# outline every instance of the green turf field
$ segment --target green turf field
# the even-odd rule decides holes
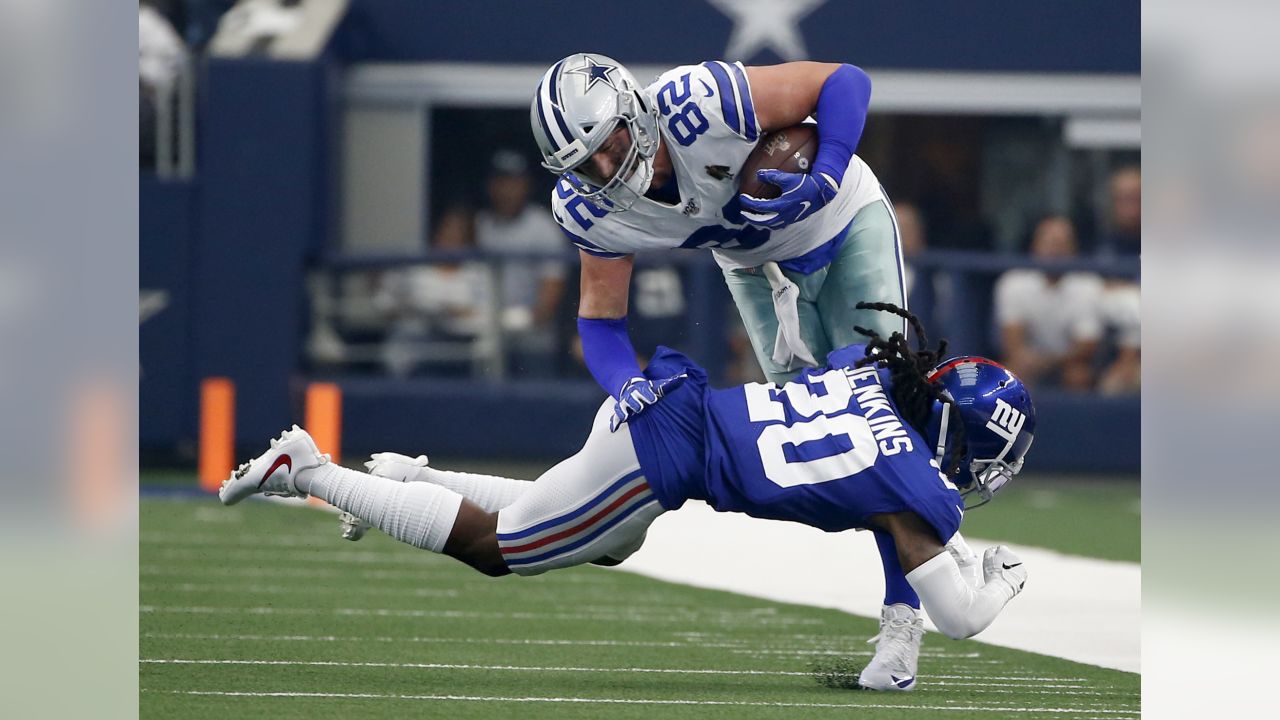
[[[255,501],[225,509],[211,499],[144,499],[141,509],[140,582],[141,716],[153,718],[593,718],[796,718],[853,716],[860,718],[1137,717],[1139,676],[981,644],[926,636],[916,692],[892,695],[821,688],[808,673],[813,663],[866,662],[875,622],[841,613],[674,585],[592,566],[530,578],[488,579],[453,561],[395,543],[375,533],[356,545],[338,540],[336,516],[306,508],[288,508]],[[1065,490],[1059,507],[1070,514],[1098,499]],[[1034,528],[989,526],[1020,542]],[[1048,506],[1043,498],[1026,497],[1028,507]]]
[[[1020,476],[989,506],[966,513],[963,525],[964,535],[1049,548],[1072,554],[1104,559],[1140,562],[1140,485],[1137,478],[1119,478],[1103,480],[1039,475],[1032,472]]]

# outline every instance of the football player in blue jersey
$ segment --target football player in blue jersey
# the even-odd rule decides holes
[[[886,339],[866,330],[870,341],[832,351],[823,367],[805,370],[793,383],[750,384],[721,390],[708,387],[704,369],[678,352],[661,347],[644,373],[660,401],[641,414],[626,415],[615,400],[602,403],[583,449],[531,482],[430,468],[425,457],[375,454],[368,475],[333,464],[298,426],[273,442],[267,452],[240,467],[222,486],[219,497],[229,506],[255,493],[319,497],[405,543],[453,557],[488,575],[531,575],[590,562],[617,564],[640,548],[652,520],[694,498],[719,510],[804,523],[830,532],[866,527],[890,536],[902,571],[938,628],[951,638],[966,638],[984,630],[1023,587],[1028,572],[1015,554],[1001,545],[985,551],[980,574],[970,575],[944,545],[959,528],[968,497],[983,503],[1019,472],[1033,437],[1036,418],[1029,394],[1017,377],[995,362],[978,356],[939,360],[944,348],[911,350],[900,331]],[[893,305],[863,304],[862,309],[884,309],[909,317]],[[913,687],[916,678],[891,675],[891,682]]]
[[[546,168],[560,177],[551,200],[555,218],[581,258],[581,295],[578,323],[584,361],[603,390],[620,401],[625,416],[642,412],[660,396],[652,381],[640,371],[627,330],[628,300],[634,253],[652,249],[689,248],[710,250],[721,268],[763,371],[770,381],[783,384],[833,350],[859,341],[854,326],[872,328],[884,337],[905,328],[900,318],[857,308],[858,301],[905,304],[901,251],[893,209],[872,169],[856,154],[872,94],[868,74],[849,64],[798,62],[759,67],[716,61],[673,68],[645,87],[619,62],[599,54],[577,53],[558,61],[542,75],[531,104],[531,127]],[[870,688],[903,690],[889,675],[914,676],[922,632],[918,616],[919,599],[897,565],[895,548],[886,533],[874,535],[884,563],[886,591],[876,655],[861,676]],[[739,193],[742,166],[765,134],[806,121],[816,119],[819,147],[807,174],[760,170],[760,178],[780,188],[780,197],[766,200]],[[963,538],[955,537],[950,547],[966,554]]]

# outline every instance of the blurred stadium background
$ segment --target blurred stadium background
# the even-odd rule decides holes
[[[762,64],[799,59],[842,60],[866,68],[875,83],[870,120],[858,151],[876,171],[901,216],[912,309],[955,351],[1000,357],[1033,382],[1040,421],[1027,476],[1002,516],[975,517],[983,537],[1027,543],[1092,557],[1137,562],[1139,446],[1140,55],[1138,2],[934,4],[803,0],[616,3],[384,0],[148,0],[140,3],[140,438],[144,487],[195,488],[197,464],[216,469],[252,453],[290,423],[317,418],[349,465],[371,450],[418,452],[526,478],[579,447],[601,393],[579,361],[574,337],[578,261],[550,221],[547,202],[554,178],[539,168],[528,125],[529,95],[546,66],[572,51],[599,51],[626,63],[643,82],[670,66],[715,58]],[[661,342],[701,360],[719,385],[758,379],[740,321],[709,254],[677,251],[639,257],[633,291],[632,334],[642,355]],[[194,510],[155,501],[143,510],[143,602],[157,608],[190,600],[161,563]],[[174,655],[164,643],[209,641],[144,616],[153,655]],[[188,588],[231,568],[199,567],[193,550]],[[1137,693],[1132,681],[1113,679],[1112,707]],[[1104,518],[1080,534],[1079,516]]]

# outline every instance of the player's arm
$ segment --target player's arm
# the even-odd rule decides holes
[[[626,255],[616,258],[605,258],[580,250],[581,266],[581,295],[577,322],[585,363],[598,384],[611,396],[616,398],[629,381],[642,375],[627,328],[628,299],[634,256]]]
[[[750,66],[745,68],[750,87],[757,122],[761,132],[769,132],[799,124],[817,111],[819,99],[823,86],[835,71],[843,66],[839,64],[804,61],[768,66]]]
[[[1022,590],[1027,574],[1020,559],[1007,548],[1000,546],[988,549],[983,558],[984,585],[976,587],[966,580],[955,558],[941,543],[932,527],[913,512],[899,512],[872,516],[873,524],[892,534],[906,578],[918,595],[924,608],[940,631],[952,639],[964,639],[977,634],[990,625],[1008,602]]]
[[[797,174],[762,171],[761,178],[782,188],[782,197],[772,200],[743,199],[744,215],[755,224],[773,228],[798,222],[834,199],[862,135],[871,97],[871,80],[865,72],[853,65],[809,62],[795,62],[779,65],[746,68],[755,115],[762,131],[770,131],[792,126],[812,115],[817,119],[819,147],[809,174]]]
[[[631,276],[635,257],[629,254],[619,258],[604,258],[580,250],[581,270],[581,295],[579,311],[579,318],[596,319],[624,319],[628,312],[628,301]]]
[[[611,423],[612,431],[659,400],[665,392],[676,387],[684,380],[684,376],[653,380],[644,377],[628,334],[626,322],[630,280],[635,257],[628,255],[618,258],[602,258],[581,250],[581,295],[578,323],[584,359],[590,372],[603,389],[618,400]]]

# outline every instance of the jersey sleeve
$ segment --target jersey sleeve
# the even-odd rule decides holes
[[[743,65],[739,62],[708,61],[701,64],[697,79],[701,84],[714,86],[715,97],[707,96],[707,100],[719,100],[711,103],[703,102],[704,109],[718,110],[719,117],[731,131],[748,141],[755,142],[759,135],[759,131],[751,91]]]
[[[568,180],[561,176],[552,193],[552,215],[564,236],[577,248],[594,256],[610,259],[624,258],[627,253],[609,249],[606,241],[601,240],[599,231],[592,232],[603,218],[608,215],[607,211],[598,208],[575,193]]]
[[[661,123],[669,136],[682,146],[704,147],[706,143],[696,140],[705,133],[721,140],[736,141],[749,151],[755,144],[760,134],[749,84],[743,66],[739,63],[711,61],[695,65],[680,66],[664,73],[648,88],[657,107]]]

